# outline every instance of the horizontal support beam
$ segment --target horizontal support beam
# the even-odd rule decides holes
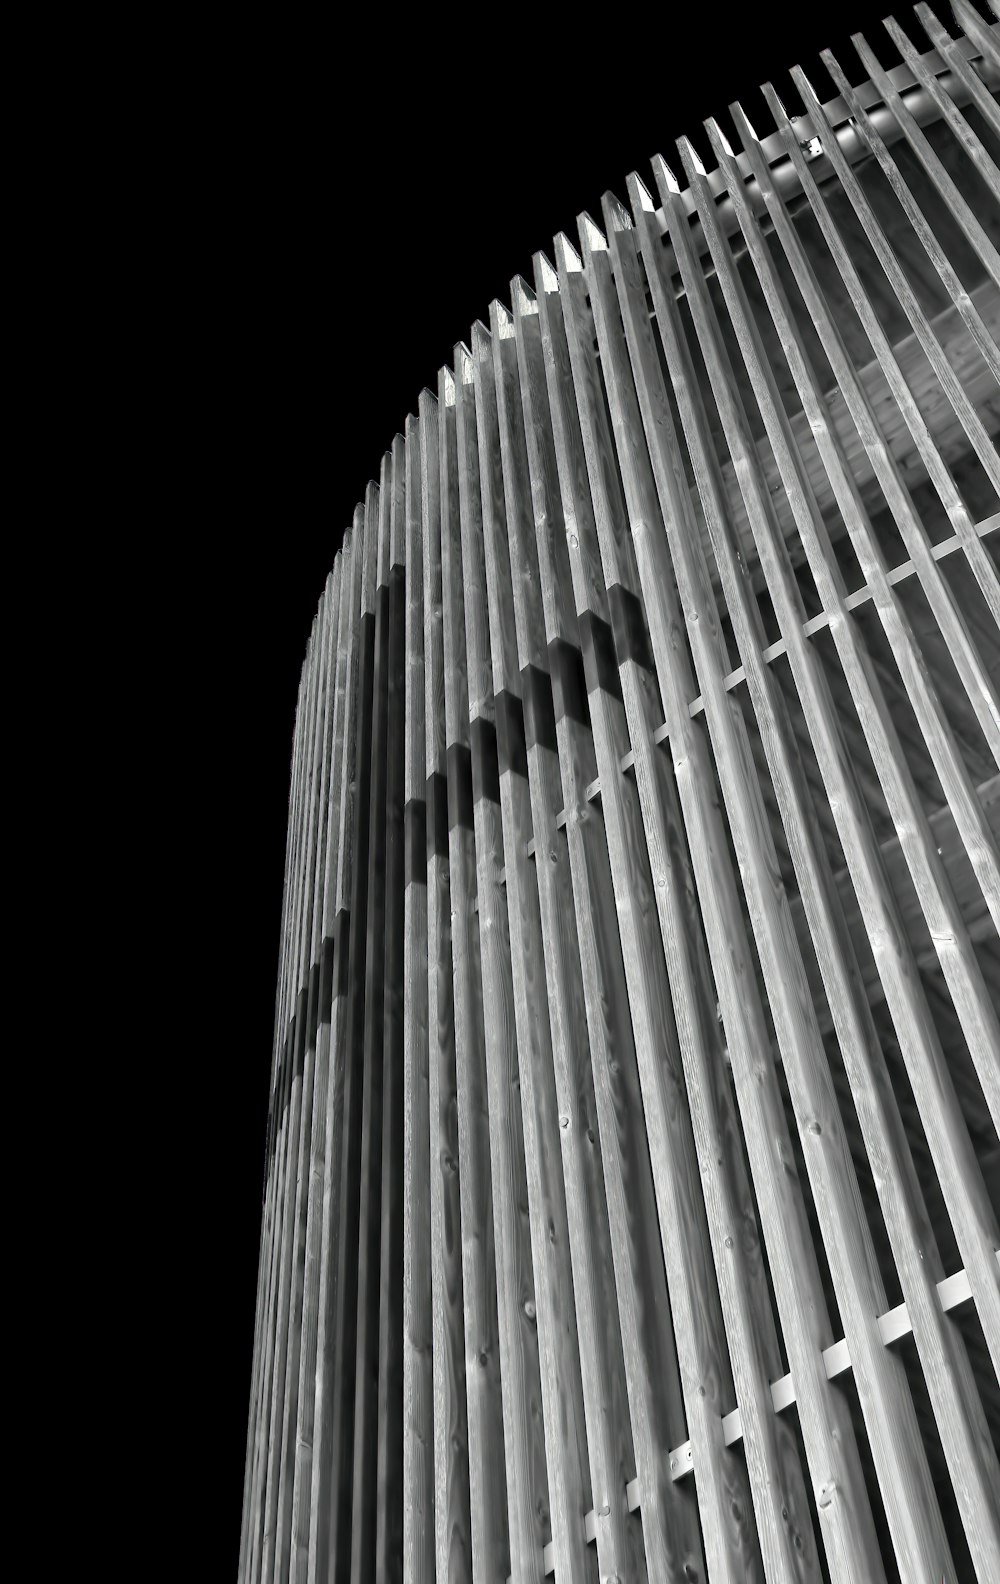
[[[968,1277],[964,1269],[945,1278],[936,1285],[942,1311],[949,1312],[972,1298],[972,1292]],[[888,1345],[910,1334],[912,1327],[905,1302],[879,1316],[878,1323],[883,1343]],[[841,1339],[824,1350],[823,1357],[827,1378],[832,1379],[852,1368],[846,1340]],[[669,1458],[671,1478],[676,1481],[694,1472],[691,1442],[686,1441],[671,1452]],[[781,1412],[796,1401],[793,1377],[787,1374],[770,1384],[774,1412]],[[738,1407],[723,1417],[722,1424],[725,1443],[731,1446],[742,1438],[742,1424]],[[637,1511],[641,1505],[639,1481],[633,1478],[626,1486],[626,1498],[629,1511]],[[596,1542],[597,1514],[592,1509],[584,1518],[587,1541]],[[555,1572],[553,1547],[551,1543],[544,1548],[543,1561],[546,1575]],[[1000,1266],[1000,1249],[995,1255]]]

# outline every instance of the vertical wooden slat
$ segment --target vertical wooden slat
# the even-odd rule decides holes
[[[982,224],[935,152],[930,142],[909,111],[862,34],[853,34],[851,41],[870,79],[877,88],[901,129],[906,141],[941,195],[971,245],[979,255],[991,279],[1000,287],[1000,254]],[[830,52],[825,52],[824,59],[830,58]]]
[[[423,548],[425,758],[427,823],[427,968],[429,1132],[434,1404],[434,1551],[436,1584],[459,1584],[473,1573],[469,1485],[469,1432],[466,1400],[462,1214],[451,939],[441,532],[441,455],[438,406],[433,394],[424,390],[419,403]]]
[[[977,347],[993,372],[1000,378],[1000,355],[979,311],[963,287],[947,253],[920,207],[876,124],[861,103],[860,98],[831,56],[828,66],[852,114],[853,122],[862,140],[874,155],[922,245],[972,335]],[[882,248],[883,229],[877,227],[879,254],[887,258],[889,270],[896,272],[892,252]],[[966,69],[996,113],[996,106],[979,78]],[[973,421],[970,437],[981,438],[981,425]],[[870,210],[870,203],[864,200],[858,211],[863,220]],[[961,406],[962,414],[968,419],[969,405],[963,398]],[[863,200],[865,196],[850,182],[850,190]],[[912,310],[919,321],[924,320],[917,307]],[[921,334],[929,334],[921,322]]]
[[[279,1064],[284,1042],[282,993],[295,878],[294,863],[299,801],[303,682],[300,678],[294,721],[289,796],[278,969],[276,991],[269,1107],[265,1151],[265,1178],[255,1331],[238,1579],[243,1584],[249,1562],[252,1497],[255,1479],[262,1379],[267,1342],[267,1326],[271,1246],[275,1192],[272,1147],[276,1118],[274,1113]]]
[[[440,509],[448,824],[456,1082],[461,1202],[463,1291],[465,1318],[465,1369],[469,1467],[472,1574],[474,1584],[508,1576],[510,1557],[493,1205],[492,1165],[480,961],[480,926],[476,910],[476,846],[470,742],[470,689],[467,674],[457,426],[457,393],[453,373],[443,369],[439,376],[438,405],[440,472]]]
[[[487,539],[487,576],[492,588],[491,607],[503,608],[513,626],[514,648],[504,651],[503,690],[514,694],[525,759],[518,777],[511,749],[511,835],[505,834],[506,868],[533,860],[532,873],[519,882],[534,902],[524,944],[535,974],[544,962],[551,1064],[536,1064],[547,1135],[540,1154],[561,1155],[564,1197],[560,1208],[555,1185],[549,1191],[561,1216],[558,1234],[571,1263],[557,1268],[558,1285],[553,1317],[542,1325],[542,1337],[553,1326],[553,1362],[543,1366],[543,1391],[548,1371],[560,1372],[559,1345],[570,1354],[573,1388],[582,1394],[575,1412],[579,1450],[570,1442],[566,1456],[581,1459],[567,1473],[585,1488],[587,1455],[594,1510],[602,1511],[593,1558],[602,1573],[645,1578],[644,1557],[621,1497],[632,1470],[624,1448],[627,1411],[602,1172],[592,1130],[572,1127],[574,1111],[593,1117],[593,1085],[587,1058],[589,1048],[578,952],[573,934],[573,896],[566,841],[554,824],[562,802],[554,707],[540,591],[514,323],[502,304],[491,303],[492,356],[507,544],[493,535]],[[588,1562],[574,1561],[569,1576],[587,1577]],[[546,1431],[560,1420],[547,1411]],[[558,1334],[572,1325],[573,1343]],[[575,1516],[584,1533],[583,1512]]]
[[[780,127],[791,159],[898,404],[918,444],[923,461],[960,538],[994,615],[1000,620],[1000,598],[997,575],[971,527],[971,519],[917,409],[847,251],[829,217],[827,207],[801,157],[773,91],[764,91]],[[995,490],[1000,488],[1000,459],[933,334],[854,173],[843,158],[815,92],[804,73],[796,68],[792,74],[838,176],[935,372],[956,411]],[[856,381],[842,357],[834,365],[840,384],[857,420]],[[998,716],[994,691],[977,678],[977,683],[991,709],[984,728],[995,746]],[[887,498],[892,506],[900,496],[899,468],[883,464],[881,482],[889,472]],[[960,627],[952,621],[950,639],[960,660],[964,649]],[[744,146],[753,165],[761,162],[754,158],[752,132],[743,117]],[[843,92],[850,87],[831,56],[826,64]],[[861,435],[872,427],[870,417]],[[902,516],[909,517],[904,503]]]
[[[591,1069],[565,1090],[558,1121],[564,1135],[574,1136],[593,1173],[604,1185],[626,1400],[621,1400],[615,1335],[610,1336],[609,1370],[610,1454],[603,1483],[594,1480],[594,1526],[599,1554],[644,1552],[650,1579],[657,1548],[644,1545],[626,1510],[626,1488],[641,1457],[652,1463],[661,1407],[654,1398],[669,1334],[657,1324],[667,1302],[635,1052],[601,804],[589,802],[596,763],[567,546],[567,521],[572,524],[572,496],[565,516],[554,430],[561,422],[561,405],[550,407],[550,385],[569,379],[565,338],[555,314],[543,314],[525,281],[512,283],[513,316],[537,557],[537,575],[550,673],[575,927],[575,953],[566,941],[567,972],[579,964]],[[536,862],[559,858],[559,834],[536,826]],[[555,271],[540,254],[533,263],[542,294],[557,290]],[[601,1176],[588,1145],[593,1145],[591,1082],[601,1150]],[[539,719],[544,722],[544,702],[539,702]]]
[[[346,968],[352,856],[355,697],[364,525],[363,511],[359,508],[343,540],[332,766],[327,841],[330,854],[324,900],[317,1043],[313,1173],[303,1307],[303,1338],[300,1367],[297,1440],[292,1510],[292,1546],[291,1575],[304,1581],[308,1574],[314,1452],[321,1439],[317,1422],[317,1402],[326,1401],[329,1295],[332,1282],[331,1239],[336,1225],[340,1183],[344,1081],[344,1019],[346,1007]]]
[[[584,1580],[595,1575],[596,1555],[587,1551],[583,1517],[590,1508],[585,1429],[565,1198],[561,1171],[558,1115],[553,1076],[552,1040],[535,866],[529,855],[532,827],[523,701],[521,697],[513,593],[510,585],[507,512],[492,339],[484,325],[476,323],[472,338],[484,556],[498,760],[497,786],[500,802],[514,1011],[534,1289],[535,1315],[552,1538],[551,1557],[557,1576]]]
[[[423,422],[409,415],[405,427],[405,579],[404,878],[403,1045],[404,1066],[403,1235],[403,1486],[401,1494],[403,1533],[403,1575],[408,1584],[432,1584],[434,1577],[434,1438],[432,1301],[431,1152],[429,1064],[437,1049],[429,1044],[428,988],[429,984],[427,809],[425,797],[425,735],[424,550],[426,513],[422,491]]]
[[[774,1330],[742,1167],[738,1152],[722,1150],[734,1127],[729,1096],[713,1076],[722,1066],[699,980],[706,970],[689,957],[700,934],[697,909],[684,910],[684,897],[697,889],[718,985],[720,1010],[740,1094],[738,1055],[746,1038],[733,1009],[754,993],[742,919],[715,792],[715,777],[698,724],[689,717],[688,704],[696,692],[686,652],[650,465],[640,447],[640,423],[615,303],[609,254],[596,226],[582,222],[590,287],[628,505],[677,784],[666,810],[672,833],[669,843],[658,835],[652,798],[646,824],[666,858],[660,860],[665,884],[658,887],[662,932],[677,1005],[686,1009],[681,1025],[682,1051],[736,1383],[742,1425],[767,1572],[795,1574],[815,1559],[798,1455],[784,1427],[775,1425],[769,1390],[777,1354]],[[743,875],[756,873],[746,848],[755,844],[762,816],[735,795],[749,754],[736,715],[725,700],[718,709],[712,697],[708,715],[730,817],[736,819],[736,849]],[[626,312],[625,334],[634,350],[640,314],[647,327],[643,289],[633,247],[631,279],[628,272],[624,211],[609,198],[605,202],[619,297]],[[718,631],[716,615],[709,611],[703,580],[695,644]],[[668,498],[668,520],[677,517],[682,503],[675,490]],[[655,356],[648,327],[645,341],[647,382]],[[651,427],[656,434],[671,421],[662,404]],[[682,549],[692,555],[695,538],[686,536]],[[631,730],[638,771],[637,729]]]
[[[368,853],[368,899],[365,977],[359,1224],[357,1262],[354,1379],[353,1448],[345,1471],[349,1476],[350,1521],[338,1530],[336,1554],[338,1576],[363,1584],[375,1575],[377,1496],[379,1343],[383,1097],[385,1081],[385,979],[387,896],[387,788],[389,755],[388,724],[390,693],[390,571],[393,504],[391,454],[382,458],[378,498],[378,538],[375,609],[372,751]],[[339,1366],[346,1374],[350,1367],[345,1358]]]
[[[947,33],[930,7],[922,1],[914,7],[915,13],[936,50],[947,62],[969,95],[976,108],[984,117],[995,133],[1000,134],[1000,107],[985,85],[981,75],[965,57],[957,42]]]
[[[283,1375],[285,1328],[287,1317],[290,1225],[293,1206],[301,1074],[299,1063],[304,1050],[306,1027],[306,991],[302,981],[301,943],[306,924],[307,900],[311,894],[311,841],[315,820],[314,794],[316,717],[318,710],[323,621],[319,614],[314,623],[307,665],[307,723],[303,747],[305,760],[302,815],[297,864],[296,897],[286,975],[286,1018],[289,1024],[279,1113],[279,1183],[273,1239],[268,1352],[256,1491],[255,1527],[250,1576],[254,1583],[270,1575],[266,1567],[273,1540],[273,1499],[275,1495],[275,1436],[279,1433],[279,1381]]]
[[[804,1156],[815,1185],[818,1212],[826,1202],[841,1221],[857,1268],[853,1273],[862,1283],[852,1315],[862,1334],[874,1324],[882,1289],[866,1229],[852,1213],[852,1172],[831,1095],[815,1016],[803,987],[803,969],[782,896],[776,894],[777,910],[765,900],[774,883],[758,872],[755,898],[746,893],[779,1044],[799,1121]],[[865,1535],[830,1464],[844,1456],[856,1482],[861,1476],[849,1423],[840,1450],[824,1405],[827,1394],[822,1368],[816,1371],[815,1335],[799,1329],[794,1312],[783,1318],[797,1400],[832,1572],[875,1566],[873,1559],[861,1560],[875,1541],[872,1531]],[[758,462],[747,432],[747,421],[734,390],[733,376],[704,287],[691,266],[663,162],[656,169],[713,393],[741,485],[763,567],[772,551],[770,501],[761,494]],[[741,869],[756,867],[752,822],[740,834],[733,828]],[[768,570],[768,586],[776,605],[786,589],[776,586],[784,572]],[[710,243],[716,240],[699,191],[691,186]],[[780,568],[784,541],[774,548],[775,568]],[[869,1509],[863,1486],[856,1487],[865,1515]],[[776,1275],[777,1302],[782,1303],[783,1280]],[[824,719],[824,706],[817,701],[816,715]],[[826,707],[827,726],[832,725],[832,709]],[[712,257],[721,271],[721,250]],[[827,1254],[833,1261],[832,1242],[827,1238]],[[753,785],[749,774],[742,795]],[[839,1494],[830,1500],[832,1484]]]
[[[294,1485],[300,1367],[300,1349],[305,1317],[309,1209],[315,1178],[323,1175],[314,1169],[319,1141],[325,1139],[325,1111],[315,1112],[315,1091],[319,1073],[321,966],[326,894],[330,884],[330,857],[336,863],[336,852],[328,847],[328,836],[340,790],[334,747],[335,709],[341,657],[340,626],[343,555],[338,553],[326,590],[327,628],[323,658],[324,686],[321,729],[317,722],[319,768],[311,924],[306,951],[308,976],[306,1045],[303,1071],[298,1162],[294,1212],[291,1285],[278,1478],[279,1484],[275,1533],[273,1574],[283,1579],[290,1570],[292,1508]]]
[[[899,604],[888,588],[885,562],[864,513],[811,371],[793,330],[790,311],[780,283],[757,234],[754,217],[740,200],[732,167],[720,143],[720,156],[725,162],[754,261],[772,312],[779,313],[789,362],[867,583],[876,591],[875,605],[887,632],[935,767],[964,834],[968,851],[994,919],[1000,929],[1000,887],[996,853],[957,750]],[[912,506],[905,498],[899,524],[928,598],[955,653],[965,647],[973,651],[969,691],[983,698],[991,719],[990,688],[964,622]],[[783,208],[756,153],[748,122],[733,108],[798,283],[818,329],[846,387],[853,386],[836,328]],[[871,416],[862,393],[855,389],[856,411],[863,425]],[[987,564],[984,582],[996,584],[996,572]],[[987,556],[979,536],[974,533],[978,558]]]
[[[894,1424],[894,1433],[887,1446],[876,1439],[876,1461],[903,1558],[933,1568],[935,1554],[947,1560],[947,1546],[933,1520],[935,1504],[902,1366],[888,1358],[872,1323],[886,1301],[860,1210],[860,1201],[831,1078],[814,1022],[811,1052],[808,1029],[800,1022],[798,1034],[782,1048],[807,1166],[811,1177],[863,1407],[868,1425]],[[796,797],[787,760],[776,780],[785,801],[791,802],[790,843],[798,855],[802,889],[810,914],[824,929],[816,950],[839,952],[836,930],[826,911],[831,876],[818,863],[809,843],[809,821]],[[781,946],[781,935],[774,934],[761,953],[780,1044],[789,1007],[775,1007],[775,980],[793,985],[791,967],[799,954]],[[772,932],[782,924],[767,887],[749,905],[760,942],[762,923]],[[734,835],[742,873],[753,882],[753,867],[744,857],[746,840],[754,841],[754,823]],[[721,737],[730,717],[724,705],[708,710]],[[847,972],[842,970],[834,987],[838,1008],[850,990]],[[656,434],[670,421],[661,404],[657,423],[647,421],[647,431]],[[855,1031],[858,1061],[864,1061],[868,1049],[860,1029]],[[700,627],[692,642],[697,650],[704,649]],[[662,574],[655,584],[657,594],[670,583]],[[722,673],[717,668],[713,681],[717,700]],[[661,461],[661,479],[669,492],[669,478]],[[798,959],[801,995],[805,968]],[[680,504],[674,491],[670,509],[676,511]],[[824,1141],[821,1152],[812,1142],[820,1138]],[[617,257],[622,264],[623,242]]]
[[[728,1299],[727,1312],[742,1343],[741,1400],[748,1410],[743,1438],[759,1457],[749,1462],[765,1568],[776,1577],[819,1576],[798,1454],[785,1426],[775,1425],[767,1387],[778,1357],[773,1324],[756,1247],[755,1219],[738,1156],[731,1153],[720,1173],[720,1147],[733,1128],[730,1100],[712,1076],[723,1068],[713,992],[699,948],[701,931],[696,908],[684,909],[684,898],[693,892],[677,795],[696,814],[695,829],[689,831],[696,868],[701,857],[711,870],[709,897],[719,920],[712,955],[731,958],[744,1000],[752,994],[752,973],[739,942],[744,932],[731,878],[727,881],[725,843],[720,826],[709,829],[715,783],[700,741],[701,726],[691,726],[686,703],[694,694],[682,650],[667,662],[662,648],[657,672],[664,694],[668,729],[676,740],[677,789],[673,788],[662,756],[653,747],[650,722],[632,672],[622,663],[622,680],[638,786],[673,997],[692,1120],[699,1132],[700,1170],[713,1236],[702,1235],[707,1250],[717,1250],[716,1265]],[[647,572],[658,525],[647,466],[633,442],[641,434],[604,238],[587,217],[580,220],[589,287],[624,495],[610,499],[597,519],[608,577],[628,578],[628,593],[637,594],[640,574]],[[723,1457],[699,1454],[696,1425],[691,1427],[696,1485],[705,1510],[714,1498],[717,1513],[729,1505],[716,1473],[724,1467]],[[733,1015],[725,974],[718,974],[722,1017],[733,1049]],[[625,536],[613,549],[608,524],[616,520],[633,528],[635,543]],[[675,633],[679,624],[671,611],[657,613],[647,600],[650,623],[663,613]],[[693,1241],[686,1229],[671,1234],[671,1241]],[[669,588],[657,583],[656,594],[669,600]],[[580,334],[581,360],[590,337]],[[651,668],[654,656],[646,649],[645,664]],[[694,800],[686,796],[688,787],[697,788]],[[666,632],[650,626],[653,639]]]
[[[988,1336],[995,1330],[994,1316],[1000,1291],[995,1259],[996,1227],[962,1121],[940,1102],[952,1090],[934,1027],[913,975],[903,971],[899,960],[906,938],[893,922],[895,905],[882,877],[872,829],[853,783],[827,688],[802,630],[801,608],[778,537],[773,531],[770,503],[747,445],[745,422],[732,395],[732,378],[719,345],[701,277],[688,258],[685,281],[706,359],[710,364],[714,398],[726,420],[727,442],[740,458],[741,479],[769,589],[830,798],[856,888],[887,923],[873,932],[872,945],[889,996],[888,978],[904,1006],[914,1044],[937,1069],[938,1115],[924,1120],[929,1132],[945,1121],[949,1178],[963,1213],[955,1228]],[[977,1067],[989,1081],[992,1012],[981,988],[981,973],[969,950],[966,931],[956,911],[907,766],[854,626],[845,619],[830,626],[886,794],[923,903],[930,891],[948,922],[932,914],[929,922],[943,967],[960,989],[968,986],[968,1014]],[[818,515],[777,413],[768,433],[782,469],[814,574],[820,578],[825,602],[840,598],[837,575],[824,553]],[[707,204],[699,205],[724,290],[735,290]],[[737,332],[747,331],[740,351],[753,354],[763,390],[769,377],[753,345],[752,329],[734,297]],[[678,232],[680,222],[665,166],[656,167],[661,196]],[[692,154],[687,160],[693,176],[697,175]],[[993,1066],[993,1082],[1000,1080],[1000,1068]]]
[[[645,1547],[651,1575],[670,1579],[684,1577],[684,1569],[703,1566],[701,1539],[689,1500],[669,1481],[669,1448],[704,1424],[708,1436],[713,1407],[718,1425],[720,1374],[710,1346],[696,1357],[712,1334],[712,1280],[700,1223],[700,1198],[690,1190],[697,1178],[688,1118],[674,1102],[665,1107],[657,1090],[661,1078],[674,1089],[677,1075],[674,1020],[655,931],[655,911],[635,788],[618,767],[626,741],[614,636],[607,616],[617,616],[605,585],[595,520],[603,505],[601,486],[614,466],[607,437],[599,431],[593,375],[580,358],[579,322],[585,285],[565,238],[557,237],[558,293],[548,289],[542,268],[537,273],[557,464],[584,667],[639,1078],[649,1133],[649,1154],[663,1253],[657,1264],[659,1355],[654,1398],[636,1394],[633,1423]],[[706,1549],[716,1564],[753,1566],[754,1549],[747,1501],[736,1480],[731,1507],[715,1529],[701,1507]],[[677,1176],[667,1189],[667,1164],[676,1164]],[[680,1305],[682,1318],[671,1320]]]
[[[810,831],[810,820],[796,788],[790,754],[749,615],[747,589],[735,578],[735,556],[723,550],[721,513],[711,514],[727,599],[800,884],[819,963],[888,1224],[920,1348],[936,1386],[935,1405],[944,1420],[960,1489],[967,1494],[972,1531],[982,1533],[985,1559],[992,1546],[989,1490],[995,1481],[996,1464],[963,1347],[941,1312],[934,1284],[943,1274],[876,1032],[832,890],[830,872]],[[657,366],[650,356],[633,287],[628,325],[643,403],[643,417],[664,513],[701,691],[711,720],[715,711],[725,711],[723,667],[705,636],[712,631],[706,568],[698,565],[698,550],[690,504],[678,487],[670,460],[677,446]],[[686,370],[678,367],[682,354],[677,320],[659,269],[659,245],[646,223],[648,198],[634,177],[630,187],[667,362],[683,396]],[[620,291],[628,277],[624,238],[615,257]]]
[[[893,17],[889,17],[883,22],[887,32],[916,79],[937,108],[944,122],[949,126],[994,198],[1000,195],[1000,173],[988,151],[967,120],[931,71],[906,34]],[[969,77],[982,88],[981,81],[970,72]]]
[[[1000,854],[993,770],[1000,768],[1000,587],[991,537],[1000,521],[998,28],[955,0],[956,40],[923,2],[915,10],[930,51],[894,18],[885,25],[903,60],[890,72],[855,38],[869,81],[854,87],[828,51],[822,57],[841,95],[825,104],[795,67],[804,112],[793,119],[765,84],[775,129],[760,139],[733,104],[739,149],[709,120],[712,171],[680,140],[685,190],[654,160],[659,203],[631,176],[631,212],[605,194],[602,227],[579,216],[580,256],[566,239],[477,324],[395,440],[335,559],[305,650],[293,738],[239,1562],[240,1583],[572,1584],[965,1578],[1000,1574],[1000,1237],[995,1196],[1000,1122]]]
[[[365,498],[362,531],[364,552],[361,570],[358,668],[355,698],[356,758],[354,805],[355,834],[347,960],[344,964],[347,999],[344,1028],[342,1139],[336,1223],[331,1223],[325,1335],[321,1316],[322,1374],[317,1373],[316,1422],[307,1584],[332,1584],[349,1570],[355,1381],[353,1368],[345,1362],[355,1357],[357,1314],[357,1269],[361,1181],[366,979],[369,889],[369,838],[371,819],[373,704],[375,661],[375,612],[379,541],[379,490],[370,482]]]
[[[262,1580],[270,1580],[281,1563],[277,1550],[285,1475],[282,1452],[285,1443],[289,1402],[287,1383],[289,1352],[296,1326],[296,1305],[302,1294],[298,1278],[306,1176],[303,1170],[311,1108],[312,1058],[315,1040],[316,982],[309,969],[321,895],[320,840],[325,828],[322,798],[326,783],[323,748],[328,715],[326,704],[330,682],[330,642],[333,617],[330,580],[320,601],[313,665],[315,672],[315,698],[310,759],[309,804],[298,932],[296,980],[298,987],[296,1006],[297,1025],[288,1116],[288,1158],[277,1309],[272,1403],[265,1496]]]
[[[402,1584],[403,1408],[404,1148],[404,837],[406,637],[406,473],[404,437],[396,435],[391,452],[391,501],[388,566],[387,725],[384,989],[383,1002],[383,1111],[381,1129],[381,1230],[379,1286],[375,1574],[387,1584]]]
[[[484,565],[483,530],[473,364],[468,347],[457,347],[454,364],[460,521],[482,1004],[488,1107],[497,1297],[511,1571],[516,1584],[541,1584],[543,1551],[550,1534],[549,1497],[542,1420],[535,1291],[524,1162],[524,1133],[518,1091],[522,1088],[507,906],[502,879],[503,842],[499,804],[499,770]]]

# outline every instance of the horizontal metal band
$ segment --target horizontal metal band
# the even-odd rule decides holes
[[[427,809],[424,799],[409,799],[403,809],[405,858],[404,885],[413,883],[425,884],[427,872]]]

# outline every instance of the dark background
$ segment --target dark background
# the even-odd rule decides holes
[[[210,1576],[233,1576],[239,1538],[293,714],[300,666],[315,606],[353,508],[425,383],[435,389],[437,369],[518,271],[531,279],[531,257],[586,208],[597,218],[605,188],[625,197],[624,176],[659,150],[674,164],[672,139],[686,131],[709,161],[701,120],[739,96],[762,135],[771,128],[755,84],[769,77],[794,112],[800,109],[785,68],[800,61],[826,101],[834,95],[817,53],[829,45],[855,83],[864,77],[848,39],[860,27],[887,66],[899,59],[878,21],[887,7],[851,0],[842,7],[778,9],[729,4],[620,13],[563,7],[561,33],[543,34],[532,9],[500,10],[494,33],[471,36],[461,15],[451,31],[382,11],[378,32],[359,29],[354,9],[300,28],[289,19],[228,39],[179,86],[174,110],[184,155],[166,163],[179,225],[170,252],[179,342],[188,368],[172,438],[182,467],[163,558],[177,606],[167,617],[175,666],[168,685],[176,816],[190,836],[175,883],[188,894],[176,969],[197,1008],[182,1062],[203,1128],[181,1169],[195,1189],[181,1274],[190,1273],[191,1342],[207,1364],[203,1424],[214,1474]],[[900,5],[893,11],[924,48],[917,21]]]

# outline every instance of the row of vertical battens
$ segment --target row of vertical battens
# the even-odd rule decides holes
[[[873,114],[829,58],[857,142],[898,203],[905,246],[801,71],[792,73],[821,156],[764,90],[802,198],[793,212],[738,107],[738,156],[711,122],[712,176],[682,139],[683,193],[666,164],[579,223],[579,253],[564,235],[472,332],[396,438],[338,551],[308,642],[295,719],[240,1559],[240,1582],[489,1581],[877,1581],[1000,1577],[1000,1273],[996,1194],[1000,1097],[998,806],[1000,594],[990,517],[999,510],[999,31],[957,0],[958,42],[920,5],[933,59],[889,25],[913,82],[939,117],[932,135],[863,42],[858,51],[888,114]],[[977,1327],[972,1341],[939,1300],[942,1235],[957,1249]],[[890,1285],[906,1305],[914,1359],[882,1342]],[[887,334],[861,256],[876,260],[902,329]],[[845,1340],[852,1398],[826,1373],[831,1346]],[[908,558],[922,613],[901,588],[891,545]],[[956,547],[946,566],[927,526],[936,513]],[[770,1385],[788,1374],[796,1407],[776,1413]],[[859,364],[844,302],[872,353]],[[931,775],[944,801],[932,821],[924,787]]]

